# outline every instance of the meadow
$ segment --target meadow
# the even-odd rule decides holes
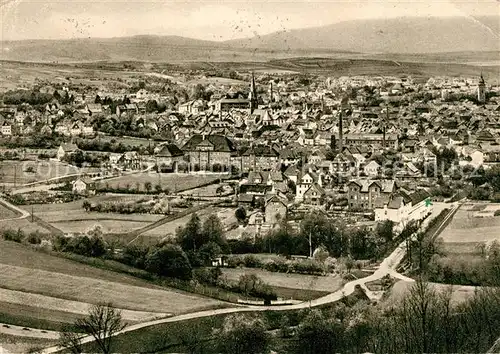
[[[108,185],[111,188],[123,188],[127,187],[135,189],[138,185],[140,190],[145,191],[144,184],[148,182],[154,186],[160,184],[164,189],[168,189],[172,192],[177,192],[198,187],[211,182],[226,178],[228,176],[224,174],[211,174],[207,175],[197,174],[184,174],[164,173],[146,172],[117,177],[102,182],[102,186]]]
[[[223,275],[228,281],[237,283],[241,275],[252,274],[257,276],[263,281],[274,289],[279,297],[287,299],[291,298],[297,300],[307,300],[325,295],[336,291],[342,287],[343,281],[341,277],[337,275],[319,276],[295,274],[276,273],[260,269],[244,268],[233,269],[225,268],[222,271]]]
[[[40,314],[47,321],[51,320],[50,312],[54,311],[54,322],[65,322],[85,313],[88,304],[100,303],[104,298],[118,308],[124,310],[124,317],[131,321],[142,321],[146,319],[201,310],[221,306],[219,301],[155,285],[139,278],[86,265],[61,257],[35,250],[25,245],[0,240],[0,299],[0,316],[19,317],[25,323],[35,325],[40,322],[30,322],[29,317],[34,316],[35,321]]]
[[[48,160],[35,161],[33,160],[29,160],[25,161],[0,161],[0,175],[2,183],[9,184],[14,184],[18,186],[25,184],[41,181],[56,177],[61,177],[66,175],[75,174],[80,172],[78,168],[73,166],[56,161]]]
[[[464,205],[458,210],[449,224],[443,231],[440,236],[443,240],[445,244],[450,243],[467,243],[470,247],[470,243],[490,242],[494,240],[500,240],[500,216],[494,216],[495,211],[500,209],[500,204],[492,204],[482,203],[474,204],[470,203]]]
[[[18,213],[17,213],[9,208],[8,208],[0,202],[0,222],[3,220],[7,219],[11,219],[17,217],[18,215]]]

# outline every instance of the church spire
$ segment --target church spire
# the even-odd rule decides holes
[[[250,110],[252,114],[255,109],[256,109],[258,105],[258,101],[256,87],[254,73],[252,70],[252,75],[250,91],[249,97],[250,103]]]

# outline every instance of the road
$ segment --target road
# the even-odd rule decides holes
[[[367,289],[366,283],[378,280],[387,275],[406,281],[413,282],[413,279],[400,274],[395,270],[404,257],[406,252],[406,241],[402,241],[389,256],[382,261],[377,269],[372,275],[346,283],[343,288],[335,292],[314,300],[302,302],[298,304],[278,306],[242,306],[234,305],[236,307],[204,311],[175,316],[169,318],[151,321],[130,326],[115,334],[116,335],[127,333],[147,327],[163,324],[224,314],[273,310],[271,311],[278,311],[297,310],[329,304],[340,300],[344,297],[352,294],[357,286],[363,288],[371,299],[378,299],[375,295]],[[428,218],[421,224],[421,229],[425,229],[429,222],[440,214],[442,210],[448,208],[452,209],[450,214],[461,205],[458,203],[451,204],[439,203],[434,203],[433,210]],[[60,348],[56,347],[51,347],[45,349],[42,353],[46,354],[59,352]],[[93,342],[95,340],[90,335],[82,338],[82,344]]]

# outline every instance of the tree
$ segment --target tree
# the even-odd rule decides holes
[[[72,328],[68,326],[64,326],[59,333],[58,346],[61,348],[69,350],[73,354],[79,354],[83,352],[83,349],[81,343],[81,339],[82,335],[79,333],[75,333]]]
[[[152,183],[149,181],[148,181],[144,183],[144,188],[148,194],[149,193],[150,193],[152,189]]]
[[[176,235],[176,242],[181,246],[184,251],[191,250],[195,251],[200,248],[203,242],[203,236],[201,227],[201,223],[200,219],[196,213],[193,213],[190,219],[185,227],[181,227],[177,230]]]
[[[216,243],[211,241],[202,245],[199,251],[199,255],[202,261],[205,265],[211,265],[211,261],[221,254],[222,252],[221,247]]]
[[[224,321],[222,330],[219,339],[220,352],[234,354],[251,354],[266,353],[269,343],[269,338],[266,332],[266,327],[264,321],[259,317],[255,316],[251,317],[246,315],[229,315]]]
[[[148,113],[157,112],[158,110],[158,104],[156,100],[148,100],[146,104],[146,112]]]
[[[82,332],[92,336],[100,350],[105,354],[111,353],[112,338],[115,334],[123,329],[125,325],[122,321],[121,312],[112,306],[111,303],[100,303],[91,307],[87,316],[76,321],[75,326]]]
[[[202,244],[208,242],[213,242],[219,245],[224,245],[225,243],[224,234],[224,230],[221,222],[217,215],[211,213],[208,217],[203,224],[202,234],[203,236]]]
[[[192,268],[187,256],[179,246],[171,244],[167,244],[160,248],[155,248],[150,251],[146,257],[145,266],[146,270],[152,273],[162,276],[173,277],[186,280],[190,280],[192,277]]]
[[[246,210],[244,207],[239,207],[235,212],[235,216],[239,222],[243,223],[246,219],[247,215]]]
[[[385,220],[385,221],[378,223],[376,227],[376,232],[379,237],[387,241],[388,242],[392,241],[392,240],[394,236],[394,230],[393,232],[394,226],[394,222],[390,220]]]
[[[88,210],[89,212],[91,208],[91,204],[88,200],[84,200],[86,201],[83,201],[82,206],[84,210],[88,212]]]
[[[340,352],[342,348],[343,330],[342,326],[334,320],[328,319],[318,310],[312,310],[309,315],[305,318],[299,326],[297,336],[297,343],[293,351],[297,353],[312,354],[327,354]]]
[[[162,188],[161,184],[156,184],[154,188],[156,189],[154,190],[158,193],[161,193],[162,192]]]
[[[218,186],[216,190],[216,194],[219,196],[224,192],[224,186],[222,185],[220,186]]]

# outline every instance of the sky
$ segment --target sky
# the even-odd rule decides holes
[[[201,39],[219,41],[247,37],[298,28],[321,26],[349,20],[417,16],[423,17],[436,16],[466,16],[472,18],[483,15],[500,15],[500,0],[325,0],[321,1],[301,0],[259,0],[255,1],[243,0],[194,1],[162,0],[86,0],[0,0],[1,29],[0,40],[85,38],[92,37],[118,37],[144,34],[157,35],[175,35]]]

